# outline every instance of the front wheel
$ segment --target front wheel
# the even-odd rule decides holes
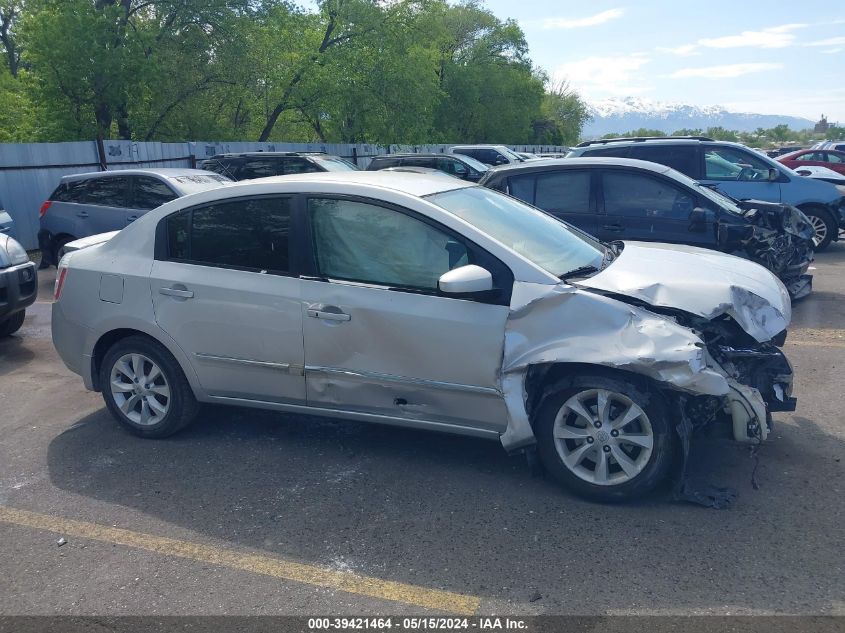
[[[657,486],[666,476],[674,458],[675,444],[672,440],[666,406],[656,393],[645,393],[630,383],[612,377],[584,375],[570,378],[557,385],[541,404],[537,414],[536,429],[539,455],[547,471],[560,483],[577,494],[597,501],[624,501],[643,495]]]
[[[132,336],[116,342],[104,356],[100,372],[100,383],[105,403],[115,418],[129,431],[142,437],[161,438],[174,434],[192,422],[197,415],[198,405],[191,388],[177,361],[163,346],[149,338],[141,336]]]
[[[832,215],[826,210],[822,208],[810,207],[802,210],[809,220],[815,231],[813,238],[813,242],[815,251],[820,252],[827,248],[830,243],[838,233],[838,225]]]

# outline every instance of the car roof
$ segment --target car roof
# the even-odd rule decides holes
[[[230,191],[236,188],[259,184],[286,183],[301,183],[306,184],[315,182],[354,183],[379,187],[421,197],[437,193],[479,185],[454,178],[445,178],[439,173],[425,174],[406,172],[378,170],[380,171],[317,172],[312,173],[282,176],[277,176],[241,181],[225,188]]]
[[[61,180],[63,182],[73,181],[104,177],[125,176],[157,176],[165,178],[174,178],[182,176],[198,175],[202,175],[219,177],[219,174],[205,170],[188,168],[140,168],[136,169],[121,169],[106,171],[80,173],[63,176]]]
[[[494,167],[489,170],[490,177],[495,177],[496,174],[526,171],[541,171],[550,167],[598,167],[605,166],[634,168],[659,173],[664,173],[672,169],[665,165],[643,160],[612,157],[573,157],[571,158],[553,158],[547,159],[543,158],[522,163],[510,164]]]

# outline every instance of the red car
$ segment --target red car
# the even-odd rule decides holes
[[[823,166],[845,175],[845,151],[831,150],[801,150],[789,153],[775,159],[792,169],[796,169],[802,166]]]

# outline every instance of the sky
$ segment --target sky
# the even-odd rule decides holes
[[[831,122],[845,123],[845,3],[841,0],[709,0],[702,2],[655,0],[594,0],[590,2],[563,0],[486,0],[484,5],[500,18],[514,18],[524,30],[533,62],[555,79],[566,79],[588,100],[634,96],[656,101],[680,102],[693,105],[721,105],[732,111],[800,116],[816,121],[824,113]]]

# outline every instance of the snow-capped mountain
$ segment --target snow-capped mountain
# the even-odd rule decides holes
[[[641,128],[655,129],[668,133],[681,129],[700,129],[705,130],[709,127],[720,126],[729,130],[746,131],[753,131],[759,128],[770,128],[780,124],[787,124],[791,129],[798,130],[813,127],[814,122],[808,119],[788,116],[730,112],[718,105],[708,106],[697,106],[674,102],[658,102],[636,97],[628,97],[621,99],[607,99],[588,103],[592,120],[586,123],[582,132],[582,137],[591,138],[611,133],[622,133]]]

